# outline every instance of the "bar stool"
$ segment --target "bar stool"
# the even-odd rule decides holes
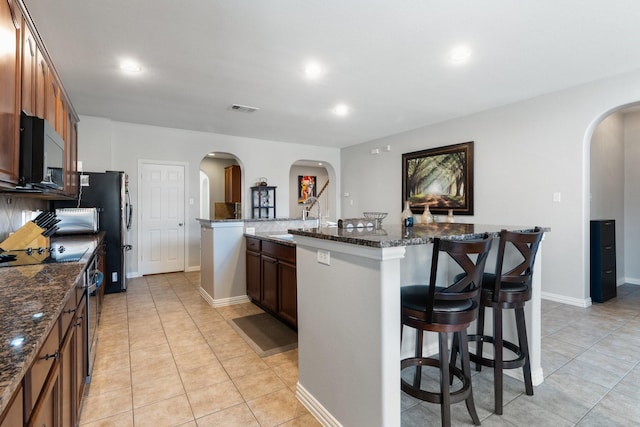
[[[411,327],[416,329],[416,356],[401,361],[401,371],[410,367],[415,367],[415,373],[412,385],[402,378],[401,389],[408,394],[421,400],[441,404],[442,426],[451,425],[450,404],[464,400],[474,424],[481,425],[473,401],[470,364],[466,334],[466,327],[477,318],[481,278],[492,240],[486,234],[484,239],[471,241],[434,239],[429,284],[405,286],[401,288],[401,339],[404,325]],[[436,282],[439,255],[441,251],[447,254],[465,271],[448,287],[437,287]],[[421,368],[426,365],[440,368],[440,393],[421,390]],[[422,357],[423,335],[424,331],[438,332],[439,341],[439,357]],[[453,333],[453,339],[460,346],[462,359],[462,369],[449,365],[449,355],[448,338],[449,333]],[[461,389],[450,391],[450,381],[454,376],[462,381]]]
[[[476,334],[468,336],[468,342],[477,342],[475,354],[469,356],[476,365],[476,370],[480,371],[482,366],[494,367],[494,399],[495,413],[499,415],[503,414],[503,369],[523,368],[526,395],[533,395],[533,389],[524,310],[525,303],[531,299],[533,270],[536,254],[544,232],[537,226],[532,232],[519,232],[501,231],[495,273],[483,273],[482,286]],[[514,309],[518,339],[518,345],[503,339],[503,313],[505,309]],[[493,308],[493,336],[484,334],[485,307]],[[504,271],[505,254],[509,245],[509,254],[515,254],[521,261],[509,271]],[[483,342],[493,343],[493,358],[483,356]],[[515,359],[504,360],[504,348],[515,354]],[[453,344],[451,364],[455,364],[457,345]]]

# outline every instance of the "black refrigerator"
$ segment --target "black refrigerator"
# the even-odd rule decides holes
[[[126,173],[121,171],[108,171],[104,172],[85,172],[79,173],[79,192],[78,201],[54,201],[54,208],[67,208],[71,207],[86,208],[97,208],[99,215],[99,231],[105,232],[106,252],[106,270],[104,274],[105,293],[125,292],[127,288],[126,279],[126,252],[132,249],[127,243],[127,231],[131,225],[133,209],[130,201],[127,182],[128,178]]]

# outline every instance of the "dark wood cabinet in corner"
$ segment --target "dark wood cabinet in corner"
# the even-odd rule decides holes
[[[296,259],[296,247],[251,237],[246,237],[247,248],[246,253],[246,262],[247,294],[255,304],[294,328],[297,328],[297,282]]]
[[[240,166],[236,165],[232,165],[225,167],[225,203],[241,203],[241,171]]]
[[[616,248],[615,233],[615,220],[591,220],[590,268],[591,270],[590,279],[591,298],[593,302],[601,303],[617,296]]]

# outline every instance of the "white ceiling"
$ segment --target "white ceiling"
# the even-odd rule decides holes
[[[121,121],[331,147],[344,147],[566,88],[612,75],[640,69],[640,1],[636,0],[360,0],[55,0],[24,0],[40,33],[78,113]],[[323,79],[313,82],[304,78],[303,67],[308,58],[320,61],[327,67]],[[449,50],[463,42],[473,50],[467,65],[453,65],[448,59]],[[143,72],[135,76],[121,74],[118,61],[126,56],[142,62]],[[353,110],[348,117],[338,118],[330,111],[338,101],[349,104]],[[261,108],[251,115],[229,110],[234,102]]]

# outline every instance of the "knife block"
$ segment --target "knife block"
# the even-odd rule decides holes
[[[14,265],[37,264],[45,260],[49,256],[50,238],[41,235],[45,230],[38,226],[32,222],[28,222],[0,244],[0,248],[3,253],[8,253],[16,255],[16,260],[8,263],[8,265]],[[33,250],[30,256],[25,250],[29,248]],[[38,253],[38,249],[44,249],[43,253]]]

